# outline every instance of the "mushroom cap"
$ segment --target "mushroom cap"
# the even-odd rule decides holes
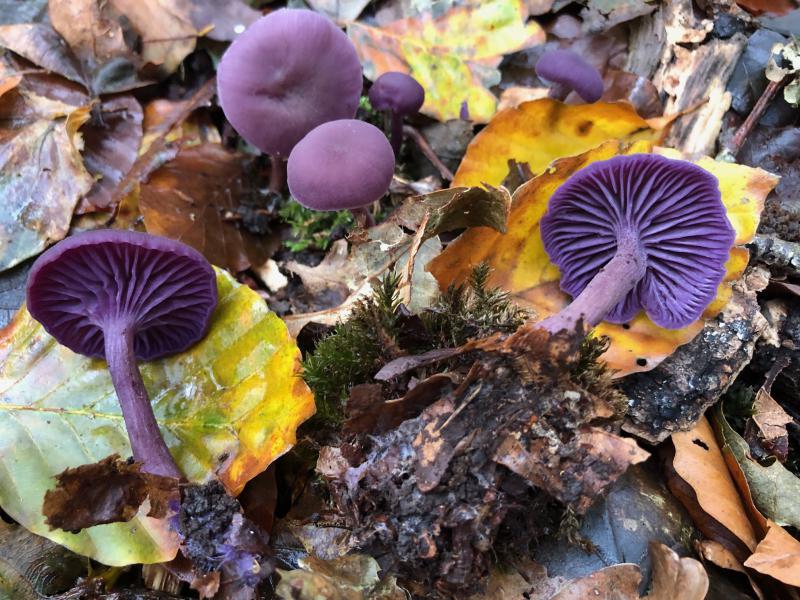
[[[391,145],[382,131],[372,125],[362,121],[346,119],[325,123],[314,129],[297,144],[290,155],[287,166],[288,184],[292,196],[302,205],[315,210],[326,211],[361,208],[379,199],[388,189],[394,173],[395,157]]]
[[[369,98],[372,106],[380,110],[391,110],[400,114],[405,115],[416,113],[422,107],[425,97],[425,89],[411,76],[401,72],[386,72],[377,78],[369,90]]]
[[[363,82],[361,65],[353,45],[345,34],[325,17],[313,11],[301,9],[281,9],[260,18],[232,43],[223,56],[218,68],[218,92],[220,103],[228,120],[242,137],[265,153],[286,157],[296,143],[315,127],[327,121],[355,117]]]
[[[728,220],[716,177],[692,163],[652,154],[633,154],[596,162],[580,170],[555,191],[540,225],[545,250],[561,271],[561,289],[574,297],[578,295],[599,270],[615,256],[619,236],[636,232],[647,262],[646,274],[604,320],[617,323],[628,321],[643,308],[656,324],[668,328],[681,328],[698,319],[715,296],[726,272],[725,265],[735,238],[734,231]]]
[[[564,85],[573,90],[586,102],[595,102],[601,98],[604,90],[603,80],[599,72],[580,55],[570,50],[558,49],[547,52],[541,56],[535,66],[536,74],[542,79]]]
[[[216,277],[212,267],[199,252],[180,242],[143,233],[108,229],[92,231],[66,238],[38,257],[30,272],[27,285],[27,309],[58,342],[79,354],[100,358],[104,357],[104,326],[113,323],[129,323],[134,330],[134,349],[137,359],[148,360],[183,351],[201,339],[206,333],[217,299]]]

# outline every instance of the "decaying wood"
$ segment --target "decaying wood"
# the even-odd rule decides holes
[[[622,387],[632,403],[623,429],[653,443],[661,442],[674,432],[689,430],[697,423],[707,408],[716,403],[752,358],[755,346],[768,324],[761,314],[756,295],[768,285],[769,274],[762,266],[750,269],[744,278],[734,284],[732,298],[717,318],[709,323],[693,341],[681,347],[652,371],[630,375],[623,380]]]
[[[776,237],[757,235],[749,245],[752,253],[751,259],[766,264],[771,270],[800,277],[800,243],[789,242]]]
[[[710,19],[701,19],[695,14],[692,0],[675,0],[665,4],[664,22],[666,42],[654,80],[656,87],[668,97],[665,114],[673,114],[688,110],[699,103],[704,102],[699,108],[677,118],[671,128],[666,140],[667,145],[692,154],[713,154],[721,127],[722,119],[730,106],[731,96],[726,90],[727,83],[746,44],[747,38],[742,34],[737,34],[729,39],[710,39],[708,35],[714,24]]]

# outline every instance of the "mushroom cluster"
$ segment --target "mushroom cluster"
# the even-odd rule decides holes
[[[365,207],[380,198],[388,190],[394,168],[394,152],[382,132],[372,125],[354,120],[362,88],[362,69],[354,47],[345,34],[326,18],[313,11],[301,9],[280,9],[259,19],[231,44],[221,60],[218,71],[218,92],[221,106],[228,120],[243,138],[272,157],[270,189],[281,192],[287,178],[291,195],[305,207],[326,211],[349,209],[361,221],[369,225],[372,219]],[[402,138],[402,116],[420,109],[425,92],[412,77],[391,72],[376,80],[371,97],[378,108],[391,108],[393,112],[392,142],[398,149]]]
[[[604,320],[623,324],[643,309],[656,324],[666,328],[682,328],[697,320],[716,295],[735,236],[722,201],[717,179],[707,171],[687,161],[670,159],[656,154],[633,154],[596,162],[580,170],[556,190],[541,221],[541,232],[545,250],[561,271],[561,289],[575,298],[573,302],[560,312],[543,320],[539,325],[554,333],[564,329],[574,329],[581,320],[584,326],[592,327]]]
[[[27,285],[27,309],[59,343],[79,354],[105,359],[119,400],[134,457],[146,472],[180,478],[181,473],[160,433],[136,360],[146,361],[185,351],[205,335],[217,302],[216,278],[213,269],[199,252],[179,242],[143,233],[115,230],[97,230],[70,237],[49,249],[36,260],[30,272]]]

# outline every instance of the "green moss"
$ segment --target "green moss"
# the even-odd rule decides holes
[[[440,297],[436,304],[426,311],[421,316],[426,329],[431,338],[430,348],[442,348],[459,346],[474,338],[482,338],[499,331],[509,333],[514,332],[530,315],[511,301],[508,293],[497,288],[488,288],[490,269],[485,262],[476,267],[467,283],[457,286],[450,286]]]
[[[327,250],[335,236],[336,231],[343,231],[351,229],[354,224],[352,214],[348,211],[315,211],[304,207],[295,201],[291,199],[279,209],[279,214],[291,228],[291,238],[284,242],[285,246],[293,252],[299,252],[307,249],[312,250]]]
[[[382,280],[371,297],[361,300],[355,307],[349,320],[338,324],[332,333],[318,343],[314,352],[303,362],[303,377],[314,393],[317,406],[317,417],[323,421],[335,423],[341,421],[345,404],[351,387],[358,384],[367,382],[389,357],[390,348],[397,344],[394,340],[397,332],[397,309],[399,305],[398,276],[390,275]]]
[[[527,312],[517,307],[503,291],[486,287],[490,269],[485,265],[480,265],[466,284],[449,288],[432,307],[419,315],[418,328],[414,335],[404,335],[401,319],[410,319],[399,314],[398,275],[386,276],[376,288],[372,296],[359,302],[348,321],[336,325],[332,333],[318,343],[314,351],[303,363],[304,378],[315,394],[318,418],[327,423],[340,423],[350,389],[356,385],[372,381],[373,376],[385,363],[398,356],[417,353],[432,349],[458,346],[473,338],[487,336],[499,331],[512,333],[526,319]]]

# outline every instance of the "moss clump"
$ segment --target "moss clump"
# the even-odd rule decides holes
[[[344,232],[352,228],[354,224],[352,214],[348,211],[316,211],[306,208],[295,201],[290,200],[279,209],[279,214],[291,228],[291,238],[285,241],[284,245],[292,252],[300,252],[304,250],[314,250],[325,251],[331,245],[332,241],[343,236]]]
[[[358,302],[349,320],[338,324],[330,334],[318,343],[313,353],[303,363],[303,377],[314,393],[317,406],[317,417],[326,422],[336,423],[341,420],[345,403],[351,386],[366,382],[390,358],[392,348],[397,348],[395,340],[398,327],[397,310],[399,306],[398,276],[390,275],[381,280],[371,296]]]
[[[482,264],[476,268],[468,282],[459,286],[452,286],[444,292],[433,306],[418,316],[410,316],[399,311],[398,276],[390,275],[381,280],[371,296],[360,301],[356,306],[349,320],[337,325],[331,334],[320,341],[313,352],[303,363],[304,378],[315,394],[318,418],[330,423],[340,423],[351,386],[371,381],[373,375],[386,363],[399,356],[418,353],[433,349],[459,346],[472,338],[484,337],[496,332],[512,332],[524,322],[528,313],[516,306],[504,291],[488,288],[489,266]],[[413,335],[408,334],[409,329],[415,330]]]
[[[508,293],[497,288],[488,288],[490,269],[489,264],[481,263],[473,271],[467,284],[449,287],[432,307],[423,313],[421,317],[430,338],[430,349],[460,346],[470,339],[486,337],[496,332],[512,333],[528,318],[529,313],[519,307],[510,300]]]

